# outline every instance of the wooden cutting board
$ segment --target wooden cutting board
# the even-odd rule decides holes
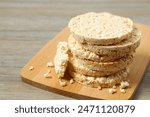
[[[54,68],[49,68],[46,65],[48,61],[53,61],[56,50],[57,43],[60,41],[66,41],[68,37],[69,33],[69,32],[68,28],[65,28],[59,33],[51,40],[33,57],[23,68],[21,72],[21,77],[23,81],[34,86],[53,92],[79,99],[104,99],[117,100],[115,99],[121,100],[128,99],[132,99],[132,98],[140,83],[142,79],[149,62],[150,48],[150,26],[148,26],[140,24],[136,24],[139,29],[142,33],[142,38],[140,47],[137,50],[133,63],[132,62],[130,73],[128,77],[131,81],[130,83],[130,87],[127,89],[125,94],[120,93],[119,88],[117,89],[117,93],[113,94],[109,94],[107,87],[106,89],[98,90],[97,88],[93,88],[81,85],[77,83],[71,84],[69,84],[69,80],[68,80],[68,84],[66,87],[62,87],[59,85],[57,76],[55,73]],[[46,73],[48,69],[50,69],[51,70],[52,78],[44,78],[44,73]],[[34,66],[34,70],[30,71],[29,68],[30,66]],[[67,74],[64,78],[69,79],[71,79],[70,78]]]

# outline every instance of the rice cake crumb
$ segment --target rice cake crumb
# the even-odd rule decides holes
[[[125,89],[121,89],[120,87],[120,92],[122,93],[126,93],[126,90]]]
[[[70,79],[70,84],[73,84],[74,82],[74,80],[72,79]]]
[[[127,87],[129,87],[129,83],[126,81],[122,81],[120,85],[120,88],[123,89]]]
[[[67,82],[66,81],[62,81],[60,78],[59,81],[60,86],[65,87],[63,86],[67,86]]]
[[[31,71],[35,68],[32,66],[30,66],[29,69]]]
[[[49,73],[45,73],[44,76],[46,78],[52,78],[52,77]]]
[[[51,74],[50,76],[51,71],[49,70],[48,69],[47,73],[44,74],[44,77],[47,78],[52,78]]]
[[[48,73],[51,73],[51,70],[48,70]]]
[[[117,90],[112,88],[110,88],[109,91],[110,94],[113,94],[117,92]]]
[[[99,85],[98,90],[102,90],[102,87],[100,86]]]
[[[47,67],[54,67],[54,64],[52,62],[48,62],[47,65]]]
[[[111,88],[116,89],[117,87],[115,85]]]

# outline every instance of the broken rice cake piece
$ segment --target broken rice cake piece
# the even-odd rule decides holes
[[[68,62],[69,59],[68,54],[68,47],[67,42],[59,42],[57,46],[56,54],[54,58],[55,71],[58,76],[58,78],[64,77],[64,76]]]

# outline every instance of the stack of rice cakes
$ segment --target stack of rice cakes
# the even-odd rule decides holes
[[[81,15],[77,16],[71,19],[68,26],[70,30],[70,35],[68,39],[69,57],[69,61],[67,70],[68,70],[70,75],[76,82],[93,87],[112,87],[116,85],[118,85],[127,80],[127,77],[129,73],[129,65],[132,63],[133,59],[133,53],[134,55],[136,49],[139,45],[140,44],[141,34],[135,26],[134,27],[133,21],[128,18],[113,15],[109,13],[98,13],[90,12],[92,13],[88,13]]]

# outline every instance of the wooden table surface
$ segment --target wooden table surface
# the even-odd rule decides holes
[[[71,17],[75,16],[75,15],[84,13],[92,11],[98,12],[105,11],[132,18],[136,22],[146,24],[150,24],[150,0],[0,0],[0,99],[73,99],[68,97],[67,97],[39,89],[31,86],[22,82],[20,78],[20,70],[38,51],[41,48],[53,37],[61,30],[66,26]],[[135,95],[134,99],[150,99],[150,64],[145,74],[142,82]]]

